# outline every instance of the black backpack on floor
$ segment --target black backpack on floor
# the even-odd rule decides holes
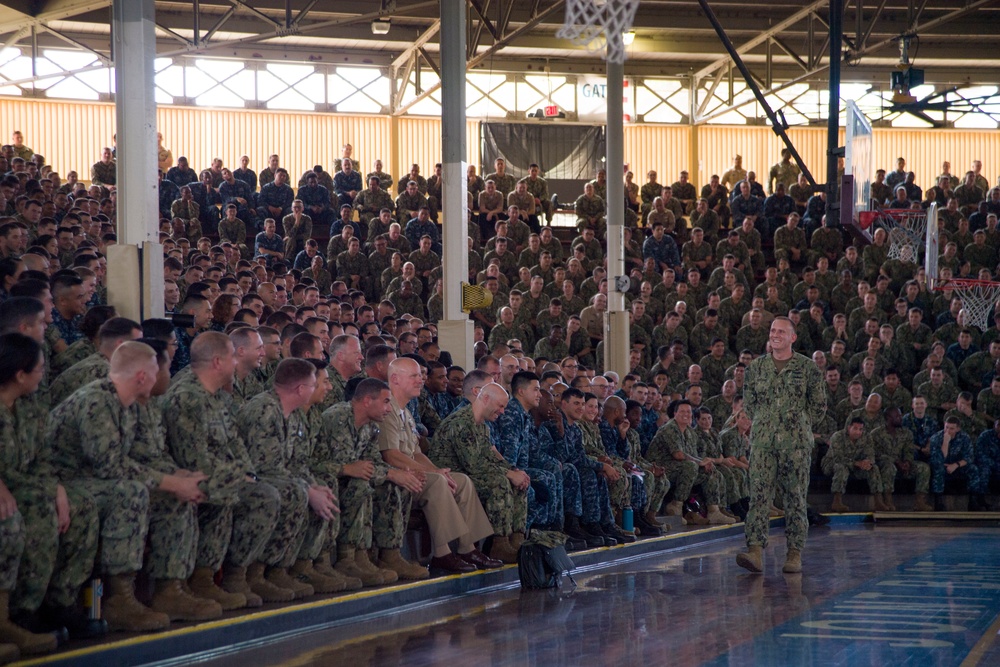
[[[532,531],[530,537],[523,542],[518,552],[518,569],[521,586],[526,589],[544,589],[561,587],[564,573],[576,585],[575,581],[570,573],[576,566],[565,550],[565,535],[546,531]]]

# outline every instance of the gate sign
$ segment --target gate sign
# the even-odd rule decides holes
[[[578,78],[577,85],[577,103],[578,121],[606,123],[607,115],[607,82],[605,77],[586,76]],[[635,100],[634,91],[631,80],[626,77],[623,81],[623,122],[632,122],[635,117]]]

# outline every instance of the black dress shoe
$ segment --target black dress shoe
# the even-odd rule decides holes
[[[615,538],[605,533],[601,526],[596,523],[582,524],[581,526],[588,536],[587,540],[588,545],[601,546],[615,546],[619,543]],[[595,543],[600,540],[600,544]]]
[[[467,554],[458,554],[458,557],[467,563],[479,569],[496,569],[504,566],[503,561],[493,559],[475,548]]]
[[[588,544],[585,540],[577,539],[571,537],[566,540],[565,547],[567,552],[581,551],[590,548]]]
[[[622,544],[633,543],[636,541],[636,537],[625,532],[618,527],[617,524],[610,523],[606,525],[602,525],[605,534],[610,536]]]
[[[639,530],[642,537],[654,537],[661,536],[662,532],[660,528],[649,523],[645,518],[640,516],[635,518],[635,525]]]
[[[477,570],[477,566],[472,564],[454,553],[451,553],[446,556],[432,558],[430,562],[430,569],[453,574],[457,574],[473,572]]]

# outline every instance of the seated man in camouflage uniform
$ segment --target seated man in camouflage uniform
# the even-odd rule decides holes
[[[334,568],[345,576],[360,579],[366,587],[395,582],[401,576],[412,579],[422,577],[409,569],[398,568],[398,563],[371,563],[368,550],[373,547],[390,552],[400,549],[410,511],[411,498],[422,491],[424,483],[415,473],[390,467],[378,451],[378,424],[391,410],[389,387],[379,379],[351,380],[346,388],[345,401],[336,404],[324,411],[320,431],[313,454],[313,463],[325,469],[321,479],[329,485],[337,484],[343,528],[337,538],[337,562]]]
[[[261,605],[264,597],[281,596],[276,588],[264,579],[264,565],[258,561],[275,528],[280,504],[279,492],[272,486],[259,480],[243,439],[236,428],[231,412],[231,396],[226,389],[232,384],[236,365],[235,348],[228,337],[218,332],[203,332],[192,342],[190,371],[178,375],[161,402],[169,450],[179,465],[202,471],[209,477],[203,482],[207,500],[200,505],[198,513],[199,536],[196,566],[189,582],[190,589],[198,596],[215,600],[226,610]],[[215,585],[214,575],[225,564],[222,589]]]
[[[888,511],[883,499],[884,487],[881,471],[877,464],[875,449],[870,437],[865,434],[865,422],[860,416],[850,418],[845,428],[832,436],[829,449],[821,464],[823,472],[833,478],[831,489],[833,493],[831,510],[838,513],[849,512],[850,508],[843,501],[843,496],[849,476],[867,480],[876,511]],[[896,470],[893,464],[893,477]]]
[[[486,422],[495,420],[506,408],[508,396],[500,385],[492,383],[486,385],[473,397],[470,392],[465,392],[471,404],[457,410],[442,422],[434,436],[428,455],[436,466],[465,473],[472,479],[494,531],[493,540],[489,553],[489,557],[508,563],[517,562],[517,550],[524,539],[527,520],[529,477],[524,471],[515,468],[504,459],[491,443]]]
[[[916,447],[912,431],[902,427],[902,413],[897,406],[887,408],[884,414],[885,424],[873,430],[870,435],[875,447],[876,462],[881,472],[884,485],[884,504],[892,510],[896,510],[892,499],[896,476],[916,480],[916,500],[913,511],[933,511],[933,506],[927,503],[930,479],[930,468],[926,462],[915,460]]]
[[[694,485],[701,485],[708,504],[708,515],[704,518],[689,512],[684,518],[686,522],[705,523],[727,525],[735,523],[734,519],[721,513],[720,506],[722,499],[721,477],[710,463],[700,461],[697,434],[692,426],[694,409],[688,400],[679,400],[674,406],[674,413],[671,421],[659,430],[650,443],[647,455],[650,460],[666,469],[673,491],[673,499],[667,506],[667,515],[682,516],[683,503],[690,497]]]
[[[207,499],[199,484],[208,478],[201,472],[163,473],[132,458],[131,449],[135,441],[139,417],[138,400],[147,400],[160,375],[155,353],[151,347],[136,341],[121,345],[112,358],[108,379],[90,383],[50,413],[46,437],[52,444],[55,467],[65,486],[83,489],[94,499],[99,517],[101,535],[100,568],[108,574],[110,593],[103,605],[103,614],[111,630],[142,631],[159,630],[168,626],[171,616],[193,620],[204,620],[222,615],[219,606],[185,592],[178,580],[158,584],[156,597],[171,596],[176,604],[159,604],[167,613],[157,612],[140,604],[134,597],[135,576],[142,566],[150,513],[150,492],[158,490],[174,494],[176,508],[183,509],[183,503],[197,503]],[[193,526],[187,524],[187,529],[174,537],[177,545],[193,541]],[[176,526],[181,529],[185,524],[181,519]]]
[[[945,510],[943,499],[946,481],[957,480],[964,481],[969,495],[969,509],[974,511],[984,506],[984,500],[980,492],[981,486],[978,466],[976,465],[973,444],[969,436],[962,431],[957,417],[952,416],[945,419],[944,429],[931,436],[929,441],[931,476],[931,491],[934,496],[935,511]]]
[[[277,489],[282,500],[275,529],[259,560],[268,566],[265,578],[275,586],[288,592],[279,594],[287,600],[308,596],[314,592],[327,593],[343,590],[343,582],[319,573],[313,569],[311,560],[299,560],[298,556],[306,536],[310,519],[315,513],[323,522],[331,520],[337,508],[334,492],[327,486],[317,484],[308,468],[308,460],[304,459],[303,442],[309,433],[304,410],[309,406],[317,380],[315,366],[307,360],[290,358],[279,362],[274,375],[272,389],[258,394],[236,411],[235,422],[246,442],[248,452],[261,478]]]

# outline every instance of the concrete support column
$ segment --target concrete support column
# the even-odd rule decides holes
[[[467,202],[466,153],[466,4],[464,0],[440,0],[441,29],[440,33],[442,112],[442,203],[443,223],[442,227],[443,297],[444,318],[438,325],[440,346],[451,353],[454,362],[469,370],[473,369],[473,323],[461,309],[461,283],[468,280]]]
[[[155,55],[154,0],[113,0],[113,58],[115,69],[116,99],[118,245],[108,248],[108,299],[121,315],[136,319],[163,316],[163,292],[162,247],[158,241],[158,195],[156,122],[154,92],[154,59]]]
[[[624,65],[607,61],[607,122],[606,126],[607,218],[608,314],[604,334],[604,368],[623,376],[629,371],[629,324],[624,295],[615,289],[616,278],[625,275],[623,239],[624,220],[623,143],[623,89]]]

